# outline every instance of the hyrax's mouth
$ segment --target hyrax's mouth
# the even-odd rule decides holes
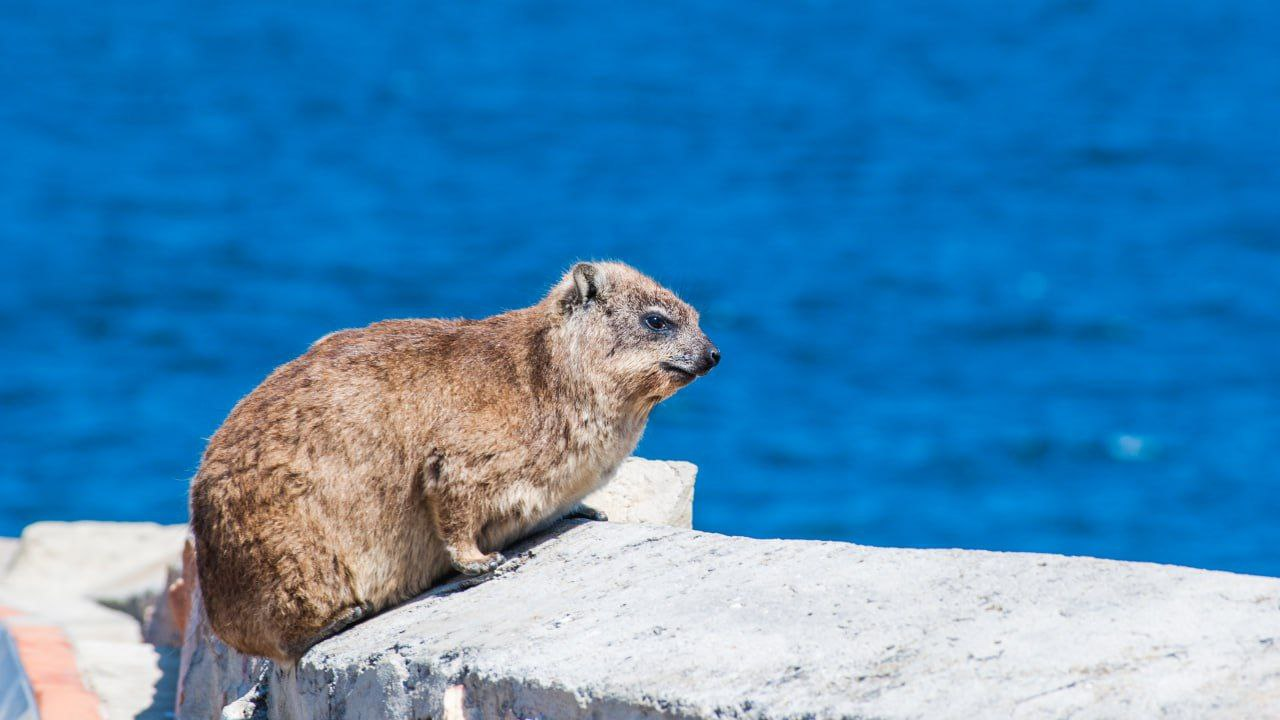
[[[678,380],[684,383],[692,382],[697,377],[697,373],[692,370],[679,366],[669,362],[662,362],[661,367],[667,371]]]

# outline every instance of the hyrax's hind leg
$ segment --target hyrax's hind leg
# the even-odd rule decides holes
[[[483,553],[479,546],[479,536],[487,520],[479,502],[474,498],[461,496],[440,483],[429,483],[427,489],[427,501],[437,533],[448,555],[454,569],[466,575],[478,575],[492,570],[506,560],[500,552]]]

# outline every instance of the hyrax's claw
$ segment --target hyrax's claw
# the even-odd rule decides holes
[[[479,575],[493,570],[506,560],[505,556],[498,552],[494,552],[484,556],[478,560],[470,561],[457,561],[453,563],[456,570],[465,575],[472,576]]]
[[[608,517],[606,513],[597,509],[583,504],[579,504],[564,517],[569,518],[581,518],[594,521],[599,521],[603,522],[608,521]]]

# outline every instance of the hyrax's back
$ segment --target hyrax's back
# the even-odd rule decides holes
[[[392,388],[403,372],[406,347],[433,348],[454,329],[447,323],[408,320],[330,335],[298,359],[281,367],[237,405],[210,442],[191,490],[191,515],[204,598],[213,628],[226,642],[246,652],[285,661],[298,655],[308,643],[360,610],[380,609],[421,589],[446,571],[448,563],[433,535],[412,475],[422,464],[413,436],[429,430],[430,413],[417,412],[424,404],[403,405]],[[430,372],[429,364],[412,372]]]

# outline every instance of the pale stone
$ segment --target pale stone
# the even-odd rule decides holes
[[[664,525],[688,529],[692,527],[692,506],[697,467],[691,463],[676,461],[659,461],[632,457],[625,460],[608,484],[585,499],[584,503],[606,513],[612,522]]]

